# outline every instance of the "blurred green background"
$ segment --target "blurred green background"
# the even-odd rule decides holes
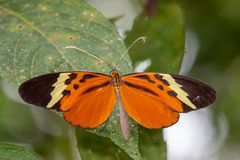
[[[196,59],[188,74],[205,81],[209,83],[216,88],[218,95],[217,101],[210,110],[213,115],[213,126],[216,131],[216,137],[226,133],[219,146],[210,154],[206,154],[205,159],[216,159],[223,160],[227,159],[236,160],[240,159],[240,100],[239,96],[240,84],[240,0],[212,0],[192,1],[188,0],[178,1],[164,1],[150,0],[146,1],[128,0],[119,1],[115,0],[104,0],[100,2],[96,0],[90,0],[86,2],[95,7],[115,23],[126,38],[127,47],[137,35],[137,37],[144,36],[142,32],[133,33],[132,27],[135,17],[143,14],[150,21],[157,15],[161,15],[158,9],[164,4],[170,3],[178,6],[181,11],[174,10],[175,14],[183,12],[183,19],[178,21],[173,24],[179,27],[179,32],[173,33],[179,36],[189,32],[194,35],[194,43],[189,43],[195,45],[196,55],[186,55],[187,57],[196,56]],[[0,141],[21,144],[32,147],[35,151],[45,159],[52,160],[70,160],[77,156],[74,147],[76,139],[71,139],[75,134],[71,127],[62,118],[55,114],[35,107],[30,107],[17,102],[17,93],[15,89],[2,82],[0,96]],[[82,159],[102,159],[106,160],[117,159],[127,159],[128,157],[125,153],[114,145],[110,140],[87,133],[79,128],[76,133],[80,140],[78,143],[79,151]],[[171,68],[173,63],[178,64],[182,57],[176,58],[182,51],[184,44],[180,42],[173,45],[175,49],[162,48],[166,53],[170,52],[174,52],[174,61],[166,62],[170,64],[163,67],[160,63],[165,57],[161,57],[161,53],[157,54],[158,50],[152,51],[145,48],[144,53],[135,53],[142,48],[139,48],[142,44],[138,44],[129,51],[135,68],[140,61],[147,59],[162,59],[158,61],[151,61],[154,63],[147,70],[164,72],[168,71],[177,72],[179,68]],[[152,133],[148,132],[145,134],[153,138],[146,139],[142,142],[146,148],[140,148],[145,154],[152,155],[151,159],[158,159],[162,155],[161,159],[165,159],[167,152],[162,140],[156,134],[160,135],[160,131],[155,131]],[[170,30],[175,32],[178,28],[175,29],[171,28],[171,24],[166,23],[169,28],[164,28],[166,31]],[[155,26],[161,25],[158,20],[153,22]],[[165,12],[171,15],[173,7]],[[181,25],[184,20],[185,26]],[[223,126],[224,130],[218,129]],[[180,38],[176,37],[175,42]],[[42,122],[49,122],[47,125]],[[153,143],[146,143],[153,140]],[[143,27],[147,30],[151,28]],[[189,54],[186,50],[184,54]],[[145,55],[146,51],[150,54]],[[206,132],[206,138],[209,134]],[[159,47],[152,45],[151,47]],[[144,132],[143,128],[140,132]],[[150,30],[149,32],[155,32]]]

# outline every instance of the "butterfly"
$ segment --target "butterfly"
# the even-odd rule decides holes
[[[25,102],[46,108],[56,110],[62,112],[65,120],[75,126],[78,126],[82,128],[95,128],[106,122],[112,112],[117,101],[120,101],[120,118],[123,117],[129,116],[140,125],[146,128],[153,129],[168,127],[176,123],[179,118],[179,113],[184,113],[206,107],[214,102],[216,98],[216,91],[209,85],[201,81],[185,76],[174,74],[166,74],[155,72],[149,72],[133,73],[125,75],[121,75],[118,71],[113,69],[110,75],[99,73],[83,71],[76,71],[52,73],[41,75],[26,81],[19,86],[19,93],[21,97]],[[120,119],[123,135],[125,139],[129,139],[129,129],[123,129],[129,127],[123,127],[127,122]]]
[[[216,91],[210,86],[198,80],[184,76],[178,75],[163,74],[154,72],[150,72],[134,73],[121,76],[117,71],[112,71],[110,75],[99,73],[80,71],[68,72],[52,73],[36,77],[27,81],[20,85],[19,89],[19,93],[23,100],[28,103],[63,112],[65,120],[71,123],[75,126],[79,126],[83,128],[96,128],[107,120],[114,108],[118,95],[120,98],[124,108],[128,115],[139,124],[147,128],[161,128],[170,126],[177,122],[179,117],[179,113],[183,112],[187,112],[205,107],[213,103],[216,98]]]

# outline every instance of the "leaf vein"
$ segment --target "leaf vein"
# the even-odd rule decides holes
[[[17,65],[17,53],[18,55],[17,49],[20,38],[18,37],[15,42],[13,52],[14,56],[13,54],[13,65],[14,69],[13,74],[17,82],[18,84],[19,82],[19,78],[18,80],[16,65],[17,67],[16,63]]]
[[[41,49],[44,47],[44,44],[40,47],[33,53],[31,61],[30,74],[31,77],[35,76],[34,75],[34,74],[33,71],[34,73],[34,68],[36,60],[36,57]]]

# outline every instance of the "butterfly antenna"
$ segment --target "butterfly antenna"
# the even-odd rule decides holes
[[[103,59],[94,54],[80,48],[73,46],[67,46],[64,48],[71,49],[75,49],[85,53],[91,57],[98,60],[107,64],[107,66],[109,66],[112,70],[113,68],[113,67]]]
[[[144,37],[140,37],[135,40],[125,51],[121,56],[119,60],[120,62],[122,58],[126,55],[133,45],[134,45],[138,42],[140,41],[144,43],[146,42],[146,37],[142,36]]]

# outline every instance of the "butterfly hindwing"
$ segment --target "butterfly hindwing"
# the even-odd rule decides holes
[[[158,96],[157,95],[156,96],[154,91],[149,92],[149,90],[141,89],[144,88],[140,85],[131,85],[127,84],[129,85],[124,85],[120,88],[120,92],[121,98],[124,108],[130,117],[136,121],[139,124],[147,128],[162,128],[168,126],[170,126],[177,122],[178,118],[179,118],[179,114],[163,102],[165,101],[160,101]]]
[[[123,76],[123,84],[121,88],[121,96],[123,103],[125,109],[130,116],[137,122],[145,127],[150,128],[160,128],[164,127],[169,126],[177,122],[179,114],[179,112],[186,112],[197,109],[205,107],[214,102],[216,97],[216,93],[213,88],[206,84],[202,82],[188,77],[177,75],[162,74],[158,73],[150,72],[145,72],[141,73],[136,73]]]
[[[69,122],[75,125],[79,125],[85,128],[92,128],[98,126],[106,120],[110,114],[114,106],[115,102],[115,95],[113,86],[111,84],[111,78],[110,76],[98,73],[86,72],[62,72],[60,73],[53,73],[39,76],[29,80],[23,83],[19,88],[19,93],[22,98],[25,102],[39,106],[64,112],[65,119]],[[99,102],[105,98],[109,98],[109,102],[107,101],[103,104]]]
[[[100,125],[107,120],[107,119],[110,115],[115,105],[116,101],[116,97],[114,89],[112,85],[108,83],[103,83],[103,85],[100,84],[88,89],[84,92],[78,96],[76,101],[71,102],[71,99],[66,98],[66,102],[63,102],[67,104],[70,103],[72,107],[68,110],[64,112],[64,116],[65,120],[71,123],[76,126],[79,126],[83,128],[94,128]]]

